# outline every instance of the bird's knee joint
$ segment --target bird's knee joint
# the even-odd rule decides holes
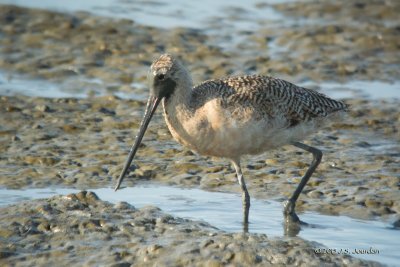
[[[316,150],[313,154],[316,162],[320,163],[322,159],[323,155],[322,151],[318,150]]]

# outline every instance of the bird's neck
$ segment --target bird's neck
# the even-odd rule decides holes
[[[188,120],[193,115],[190,109],[191,97],[193,85],[192,78],[188,75],[181,75],[181,79],[177,83],[176,87],[174,91],[168,98],[164,98],[163,101],[164,116],[171,133],[178,131],[180,132],[183,128],[182,123]]]
[[[166,99],[164,100],[164,104],[165,108],[171,108],[171,107],[183,109],[188,107],[190,103],[191,95],[193,86],[193,82],[191,77],[189,73],[185,70],[182,70],[182,73],[178,76],[180,76],[180,78],[177,82],[176,86],[173,93]]]

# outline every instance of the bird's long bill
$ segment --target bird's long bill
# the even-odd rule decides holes
[[[118,190],[129,168],[134,157],[143,137],[145,132],[152,117],[161,99],[161,98],[153,96],[150,96],[147,103],[145,114],[142,120],[139,131],[138,135],[136,137],[134,144],[131,149],[127,160],[118,180],[115,189],[116,192]]]

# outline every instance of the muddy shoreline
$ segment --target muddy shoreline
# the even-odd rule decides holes
[[[210,34],[205,30],[178,28],[168,30],[140,25],[133,21],[102,18],[84,12],[68,14],[0,5],[0,69],[58,83],[74,80],[75,89],[85,90],[87,79],[100,79],[99,87],[110,95],[101,97],[88,90],[88,99],[46,98],[19,96],[0,96],[0,187],[13,189],[44,187],[97,188],[113,186],[125,160],[139,125],[145,101],[124,99],[111,95],[115,92],[135,92],[141,100],[147,96],[146,82],[148,68],[153,58],[165,51],[180,55],[197,81],[240,73],[264,73],[293,81],[316,81],[378,80],[392,82],[400,78],[399,37],[400,26],[394,16],[400,7],[396,1],[380,4],[372,0],[361,5],[352,1],[321,2],[280,4],[273,6],[288,17],[287,22],[260,21],[260,28],[238,33],[238,42],[221,29],[221,37]],[[314,243],[299,238],[270,240],[265,235],[225,233],[201,223],[171,217],[154,208],[135,209],[126,203],[120,204],[119,209],[89,193],[33,201],[2,208],[0,236],[5,242],[1,247],[0,262],[16,266],[53,264],[55,259],[64,265],[73,264],[128,266],[134,264],[177,266],[194,265],[204,266],[270,264],[313,266],[324,264],[328,266],[379,266],[374,263],[345,256],[314,254]],[[352,107],[345,119],[325,128],[309,138],[306,142],[323,150],[323,161],[301,195],[297,207],[299,211],[314,211],[331,215],[347,215],[354,218],[392,220],[395,228],[400,219],[400,134],[400,99],[366,99],[344,99]],[[199,156],[176,143],[172,138],[159,111],[145,136],[134,163],[136,167],[124,181],[123,187],[150,181],[162,184],[199,188],[211,191],[239,192],[234,171],[228,161]],[[310,156],[290,146],[243,160],[244,174],[252,197],[283,201],[292,193],[311,160]],[[228,46],[221,44],[222,39],[232,40]]]
[[[156,207],[147,207],[136,209],[127,203],[112,204],[99,200],[94,193],[84,191],[79,193],[22,203],[1,209],[0,222],[2,238],[6,238],[9,243],[0,245],[2,265],[11,263],[15,266],[35,265],[40,266],[55,264],[64,266],[71,265],[152,266],[156,265],[169,266],[222,266],[232,264],[239,266],[291,265],[310,266],[322,265],[327,266],[380,266],[379,264],[356,259],[349,256],[314,253],[318,245],[298,238],[280,239],[269,239],[266,235],[260,234],[227,233],[219,231],[213,227],[204,223],[177,218],[162,212]]]
[[[148,66],[157,55],[166,51],[176,54],[188,65],[196,80],[202,80],[238,73],[261,73],[284,78],[289,78],[293,81],[308,80],[320,81],[325,80],[375,80],[396,81],[400,75],[397,67],[400,63],[398,59],[400,26],[394,15],[400,8],[400,4],[393,0],[383,4],[373,1],[366,1],[361,6],[354,1],[330,1],[325,3],[314,2],[271,5],[285,16],[285,21],[261,20],[259,28],[233,33],[224,31],[224,24],[207,26],[204,30],[185,28],[161,29],[137,24],[131,20],[120,20],[94,16],[84,12],[67,14],[9,6],[0,6],[1,35],[0,46],[1,51],[0,68],[25,73],[58,81],[83,76],[100,79],[107,83],[125,85],[133,82],[146,82]],[[233,13],[220,19],[229,21],[236,19]],[[218,31],[218,35],[209,32]]]
[[[3,167],[0,171],[1,182],[6,188],[46,187],[50,186],[71,187],[81,189],[113,186],[120,172],[139,125],[145,102],[120,99],[110,96],[88,99],[57,99],[14,97],[0,97],[1,114],[0,122],[2,126],[0,146],[3,152],[0,161]],[[353,108],[344,121],[335,123],[311,137],[307,142],[324,150],[323,161],[302,195],[298,205],[299,210],[309,209],[328,214],[344,214],[360,218],[372,218],[376,216],[392,216],[400,213],[398,189],[399,167],[398,125],[392,124],[398,117],[398,101],[378,103],[368,101],[348,100]],[[155,181],[165,184],[200,188],[208,190],[239,192],[234,170],[227,160],[199,156],[175,142],[167,129],[160,111],[148,131],[133,168],[122,186],[133,186],[139,182]],[[295,188],[302,174],[306,170],[311,156],[288,146],[282,149],[247,158],[243,161],[249,189],[252,195],[261,198],[285,199]],[[363,158],[354,158],[355,153],[363,153]]]

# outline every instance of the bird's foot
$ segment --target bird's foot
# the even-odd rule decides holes
[[[299,218],[295,212],[295,202],[289,199],[284,204],[284,214],[286,223],[300,223],[300,219]]]
[[[289,199],[284,204],[284,229],[285,235],[290,236],[297,236],[301,229],[301,225],[307,225],[307,223],[301,221],[295,212],[295,202]]]

